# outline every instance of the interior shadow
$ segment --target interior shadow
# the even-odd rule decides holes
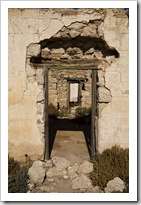
[[[53,119],[54,118],[49,118],[49,156],[51,156],[51,154],[53,147],[57,131],[82,131],[84,134],[85,139],[89,155],[90,157],[91,149],[90,151],[91,143],[91,116],[89,115],[90,116],[79,117],[81,118],[69,119],[57,119],[59,118]]]

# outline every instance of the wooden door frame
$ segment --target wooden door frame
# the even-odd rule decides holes
[[[90,70],[92,71],[91,76],[92,76],[91,91],[92,92],[91,97],[91,105],[92,109],[91,118],[91,140],[90,145],[91,143],[91,149],[90,158],[93,159],[95,157],[97,148],[96,130],[95,132],[96,126],[95,116],[96,114],[96,78],[97,68],[95,67],[87,68],[86,66],[85,70]],[[45,76],[44,74],[45,80],[45,147],[44,158],[45,160],[49,160],[50,159],[49,146],[49,130],[48,113],[48,98],[49,94],[48,85],[48,71],[52,69],[48,65],[44,66],[44,70]],[[78,69],[76,66],[74,70],[83,70],[79,65]],[[65,69],[65,70],[69,69],[67,67],[63,67],[61,70]],[[71,71],[71,68],[70,69]]]

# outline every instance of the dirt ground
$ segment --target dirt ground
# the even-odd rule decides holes
[[[76,164],[80,164],[85,160],[89,160],[89,155],[85,139],[84,135],[82,131],[57,131],[54,143],[53,148],[51,155],[51,157],[57,156],[60,157],[64,157],[69,160],[71,164],[78,163]]]

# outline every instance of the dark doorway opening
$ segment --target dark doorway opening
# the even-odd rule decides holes
[[[71,119],[53,119],[49,118],[49,156],[51,156],[51,154],[53,147],[57,131],[76,131],[74,132],[82,131],[84,135],[86,144],[88,151],[89,155],[91,155],[91,150],[90,146],[91,142],[91,123],[90,125],[91,120],[91,116],[86,116],[86,117]]]

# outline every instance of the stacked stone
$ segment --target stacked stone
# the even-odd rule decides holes
[[[42,63],[48,60],[63,60],[80,59],[89,60],[96,59],[100,59],[98,60],[104,59],[102,52],[97,48],[98,49],[94,49],[93,45],[94,46],[98,44],[92,42],[92,43],[88,41],[84,47],[85,47],[85,49],[80,47],[74,47],[73,42],[72,42],[69,47],[69,43],[67,48],[67,44],[66,45],[67,49],[61,48],[54,48],[50,49],[47,47],[41,50]],[[65,45],[63,43],[63,39],[62,41],[62,46],[64,47]],[[53,44],[52,46],[54,46]]]
[[[82,107],[88,107],[88,109],[91,105],[91,70],[73,70],[67,69],[69,70],[50,70],[49,73],[49,103],[51,103],[55,105],[56,106],[58,102],[60,106],[60,108],[65,108],[67,107],[68,91],[67,78],[77,79],[82,78],[87,79],[87,82],[85,82],[85,90],[82,90],[81,93],[82,97],[81,99],[82,103]]]
[[[102,192],[100,189],[94,188],[93,188],[91,180],[89,178],[89,173],[93,171],[93,164],[88,161],[84,161],[83,163],[79,165],[76,163],[72,165],[70,163],[66,158],[60,157],[52,157],[52,159],[45,162],[37,161],[34,162],[32,166],[29,170],[28,172],[29,178],[29,192],[37,192],[35,191],[42,192],[53,192],[55,188],[55,187],[60,180],[65,180],[66,182],[64,183],[70,183],[71,185],[72,192],[93,192],[97,191]]]
[[[30,62],[30,58],[33,57],[39,57],[41,52],[41,48],[40,44],[30,44],[27,50],[27,57],[26,70],[27,80],[29,84],[32,83],[36,82],[38,85],[39,89],[39,93],[38,93],[36,105],[37,109],[36,118],[37,116],[37,126],[40,132],[41,137],[41,141],[45,142],[44,141],[44,124],[45,120],[44,118],[45,112],[44,106],[45,108],[45,102],[44,95],[45,97],[44,90],[44,69],[39,67],[35,68]]]
[[[101,192],[109,193],[118,191],[122,192],[125,188],[124,182],[118,177],[117,177],[112,180],[108,182],[103,192],[98,186],[93,187],[92,185],[92,181],[90,180],[89,175],[93,170],[93,165],[92,163],[88,161],[84,161],[83,163],[79,165],[76,163],[71,165],[69,161],[65,158],[61,157],[52,157],[52,159],[45,162],[39,161],[35,161],[28,171],[29,178],[29,182],[28,186],[29,188],[28,192],[33,193],[39,192],[42,193],[58,192],[57,188],[57,184],[61,182],[61,192],[66,192],[64,183],[65,184],[69,184],[70,188],[69,191],[73,193],[103,193]]]

